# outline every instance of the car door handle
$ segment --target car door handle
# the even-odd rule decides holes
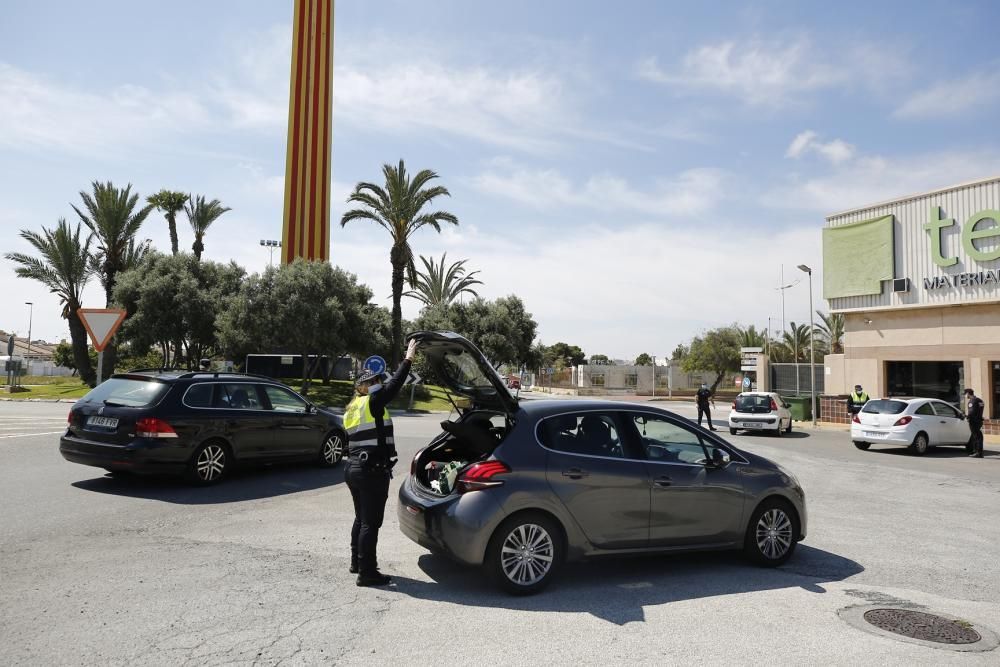
[[[589,473],[581,469],[577,468],[570,468],[570,469],[562,471],[562,475],[568,477],[572,479],[580,479],[589,475]]]
[[[672,485],[672,479],[667,476],[661,476],[653,481],[655,486],[662,487],[667,487]]]

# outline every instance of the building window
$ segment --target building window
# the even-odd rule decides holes
[[[959,404],[964,386],[964,368],[962,362],[925,362],[892,361],[886,362],[887,396],[897,396],[935,398],[954,404]]]
[[[591,375],[591,386],[601,387],[605,386],[605,373],[596,373]]]
[[[637,373],[630,373],[625,375],[625,388],[637,388]]]

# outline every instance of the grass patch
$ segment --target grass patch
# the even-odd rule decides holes
[[[0,396],[21,399],[33,398],[56,399],[76,399],[80,398],[90,391],[90,387],[86,385],[78,378],[62,378],[63,382],[21,387],[15,392],[9,392],[9,388],[5,387],[0,392]]]

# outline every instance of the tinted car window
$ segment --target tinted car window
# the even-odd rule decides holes
[[[953,407],[947,404],[940,402],[935,402],[931,404],[938,415],[947,417],[956,418],[956,419],[961,417],[961,413]]]
[[[613,414],[589,412],[565,415],[544,419],[539,428],[539,436],[543,445],[551,449],[567,453],[624,458],[621,441]]]
[[[216,385],[215,399],[213,407],[220,408],[258,410],[264,409],[260,403],[255,385],[247,383],[228,383]]]
[[[144,380],[128,378],[110,378],[93,389],[82,398],[84,402],[95,403],[116,404],[129,407],[144,407],[157,403],[169,389],[169,385],[155,380]]]
[[[663,418],[646,414],[633,414],[632,419],[640,436],[647,458],[652,461],[673,463],[704,464],[706,457],[706,452],[702,439],[696,432]]]
[[[736,411],[749,413],[762,412],[770,412],[771,397],[763,395],[746,395],[744,396],[738,396],[736,400]]]
[[[306,402],[291,392],[280,387],[269,385],[264,385],[263,388],[267,396],[273,410],[281,412],[306,413]]]
[[[907,408],[907,403],[901,401],[891,400],[869,400],[863,408],[861,412],[873,414],[884,414],[893,415],[902,413]]]
[[[933,416],[934,412],[932,408],[930,403],[925,403],[918,408],[915,412],[915,414],[928,416]]]
[[[202,408],[207,408],[212,406],[212,401],[213,385],[201,383],[190,386],[183,397],[183,403],[189,407]]]

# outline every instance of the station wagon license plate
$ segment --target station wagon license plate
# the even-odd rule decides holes
[[[89,416],[86,422],[87,426],[94,426],[103,428],[114,429],[118,427],[119,420],[115,418],[100,416]]]

